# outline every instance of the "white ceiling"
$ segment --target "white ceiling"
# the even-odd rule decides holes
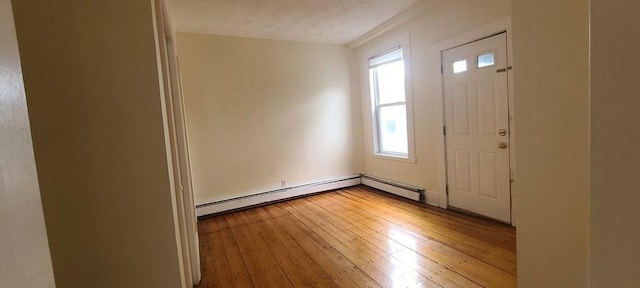
[[[393,17],[421,0],[173,0],[175,26],[177,31],[236,36],[324,43],[347,44],[392,17]]]

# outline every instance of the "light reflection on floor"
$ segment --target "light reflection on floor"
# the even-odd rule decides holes
[[[422,287],[427,283],[423,283],[419,280],[420,276],[416,270],[418,263],[416,248],[416,241],[415,236],[408,233],[400,229],[392,228],[389,229],[389,237],[390,239],[387,244],[393,252],[391,260],[392,273],[393,287]]]

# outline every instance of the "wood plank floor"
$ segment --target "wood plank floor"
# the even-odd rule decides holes
[[[200,220],[198,224],[200,240],[203,277],[199,287],[423,287],[516,287],[516,242],[515,229],[509,226],[395,198],[363,185]]]

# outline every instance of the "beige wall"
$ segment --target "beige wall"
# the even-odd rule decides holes
[[[515,188],[518,194],[518,273],[519,287],[540,287],[542,282],[547,287],[587,287],[589,231],[588,193],[589,189],[589,31],[588,0],[554,1],[520,1],[512,2],[514,66],[515,110],[516,120],[515,124],[517,148],[516,157],[518,170],[516,177]]]
[[[39,190],[32,144],[17,43],[10,0],[0,0],[0,232],[0,287],[24,287],[43,288],[55,286]]]
[[[175,230],[162,115],[161,96],[151,2],[122,0],[106,1],[65,1],[45,2],[33,0],[13,1],[29,111],[36,163],[57,287],[182,287]]]
[[[356,170],[353,158],[353,131],[351,121],[351,102],[349,80],[348,54],[345,47],[337,45],[326,45],[184,33],[179,33],[177,42],[182,75],[196,204],[244,196],[279,188],[283,179],[291,186],[353,174]]]
[[[411,61],[410,65],[412,81],[415,144],[417,161],[414,163],[377,157],[373,155],[373,146],[369,96],[360,94],[362,110],[357,112],[363,124],[364,171],[369,174],[422,187],[427,189],[427,202],[442,206],[446,205],[445,182],[444,146],[442,129],[443,125],[443,97],[440,91],[440,52],[436,44],[483,25],[510,16],[510,0],[493,0],[473,1],[457,0],[455,1],[427,1],[415,9],[421,9],[414,18],[382,34],[359,48],[356,53],[362,54],[381,44],[399,37],[408,32],[410,39]],[[361,85],[361,77],[354,77],[352,86]],[[362,63],[353,62],[360,70],[363,74]]]
[[[591,192],[590,287],[640,287],[640,250],[637,245],[640,241],[640,214],[637,206],[640,201],[640,182],[637,178],[640,174],[640,132],[640,102],[638,84],[640,80],[640,57],[637,52],[640,45],[640,35],[637,30],[640,25],[640,1],[613,1],[591,0]]]
[[[359,81],[360,73],[360,65],[358,65],[360,56],[357,50],[351,50],[348,52],[349,56],[349,74],[351,97],[351,112],[352,134],[353,147],[352,154],[354,169],[357,173],[365,173],[365,146],[364,129],[362,113],[361,85]]]

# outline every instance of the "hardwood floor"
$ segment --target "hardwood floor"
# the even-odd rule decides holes
[[[515,229],[509,226],[399,199],[364,186],[358,186],[200,220],[198,224],[199,230],[203,277],[199,287],[431,287],[516,287],[516,250]]]

